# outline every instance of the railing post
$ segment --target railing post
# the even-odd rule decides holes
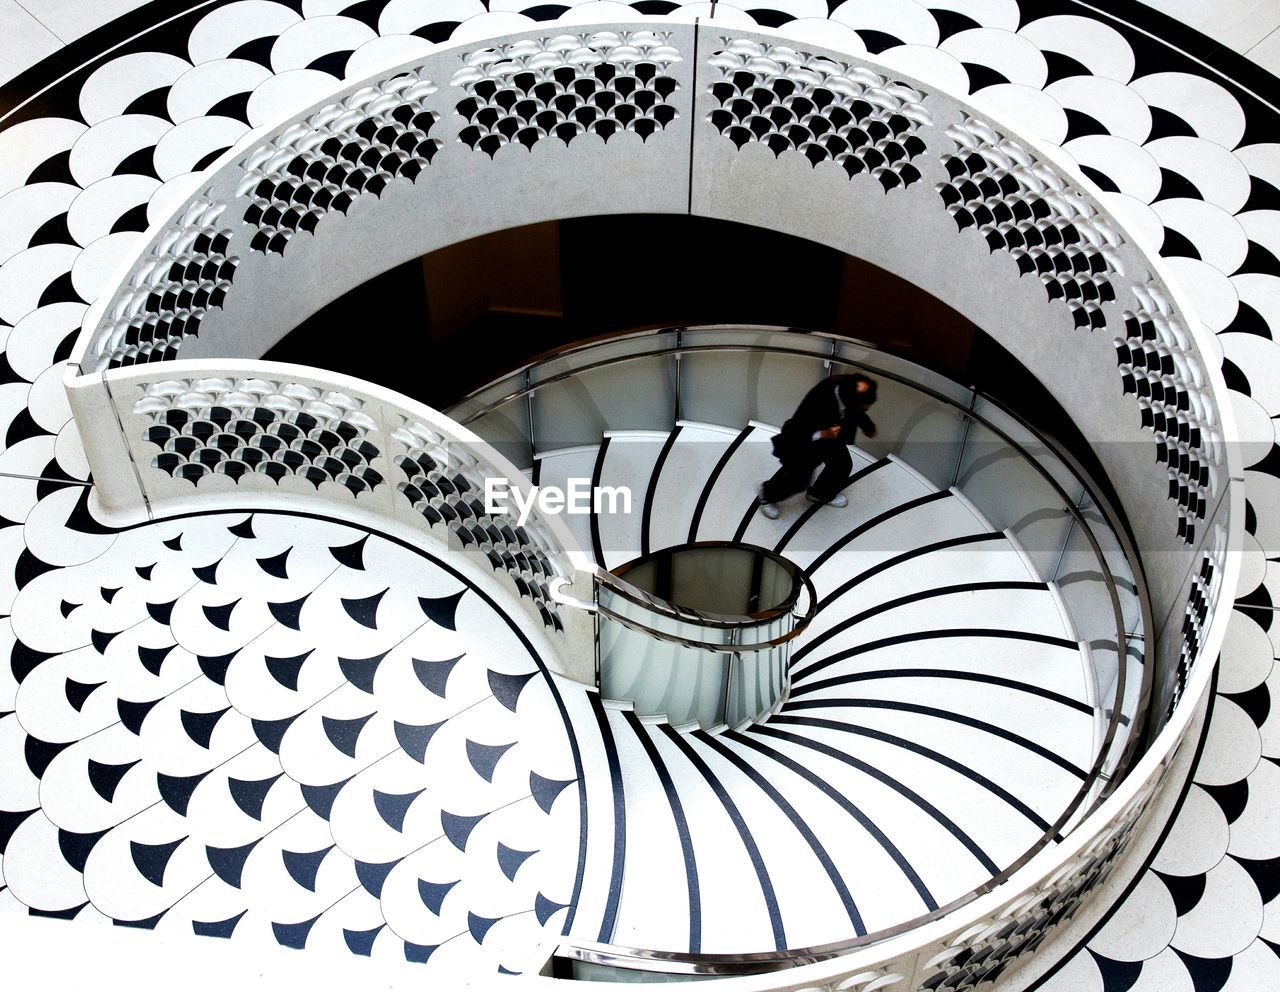
[[[957,486],[961,467],[963,465],[970,431],[973,420],[973,414],[976,408],[976,401],[979,395],[976,387],[970,386],[970,397],[967,410],[960,414],[964,421],[964,428],[958,447],[956,460],[951,479],[949,488]]]
[[[741,659],[738,652],[731,650],[727,652],[728,660],[725,681],[721,721],[731,726],[729,719],[735,676],[741,664]],[[737,633],[736,629],[729,629],[728,647],[732,648],[737,642]]]
[[[684,328],[675,328],[676,343],[674,351],[675,369],[674,412],[672,423],[673,430],[683,416],[682,391],[682,353]]]
[[[524,383],[526,402],[527,428],[528,426],[531,472],[536,460],[537,450],[534,403],[534,391],[532,387],[532,368],[527,368],[524,373]]]
[[[1056,564],[1048,581],[1057,582],[1061,575],[1066,553],[1075,530],[1078,525],[1078,517],[1072,513],[1068,530],[1063,542]],[[1076,510],[1082,510],[1077,502]],[[1071,511],[1064,510],[1068,515]],[[1100,563],[1105,567],[1105,561]],[[1124,624],[1120,624],[1122,631]]]
[[[592,626],[594,661],[594,681],[598,691],[601,687],[601,655],[599,606],[600,590],[600,582],[594,573],[591,577],[592,587],[591,600],[595,607],[592,613]]]

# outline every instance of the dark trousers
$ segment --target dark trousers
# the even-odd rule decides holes
[[[813,498],[825,502],[837,495],[847,483],[852,472],[852,460],[845,442],[838,439],[819,439],[785,452],[780,469],[763,486],[762,495],[765,502],[775,503],[806,489]],[[810,483],[815,467],[824,465],[822,472]]]

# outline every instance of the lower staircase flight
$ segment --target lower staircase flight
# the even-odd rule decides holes
[[[584,884],[570,937],[664,952],[744,954],[815,946],[881,930],[936,910],[993,878],[1070,819],[1094,759],[1096,726],[1085,657],[1057,596],[1010,537],[993,529],[961,495],[934,487],[896,457],[876,459],[855,448],[848,507],[837,509],[795,498],[775,521],[756,512],[756,485],[774,469],[766,424],[735,429],[686,421],[671,432],[610,432],[599,445],[539,455],[532,477],[545,486],[587,476],[600,486],[628,486],[634,495],[631,512],[568,517],[582,542],[607,569],[652,551],[697,540],[741,541],[776,550],[809,570],[820,599],[818,614],[794,646],[788,699],[759,723],[701,730],[634,713],[630,704],[589,697],[568,701],[583,754],[589,823]]]

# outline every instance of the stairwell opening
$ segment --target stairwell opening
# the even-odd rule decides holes
[[[717,730],[746,726],[771,714],[786,696],[792,641],[804,630],[816,609],[816,593],[800,565],[778,553],[750,543],[718,540],[693,542],[664,547],[613,567],[609,573],[622,581],[603,581],[598,592],[600,687],[603,698],[629,704],[637,715],[690,729]],[[657,641],[647,633],[656,629],[663,637]],[[797,609],[807,594],[807,612]]]

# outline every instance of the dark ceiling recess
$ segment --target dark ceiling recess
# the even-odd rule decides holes
[[[364,283],[319,310],[274,345],[262,358],[330,369],[371,381],[419,399],[423,398],[421,378],[426,342],[421,333],[425,314],[425,290],[420,263],[415,261],[396,267]]]
[[[462,242],[387,271],[321,309],[278,343],[265,358],[333,369],[384,385],[438,408],[446,408],[476,388],[548,350],[603,335],[651,327],[735,323],[833,331],[870,342],[989,392],[1078,450],[1075,428],[1038,384],[1002,347],[954,310],[919,288],[873,265],[815,243],[770,230],[684,215],[620,215],[535,224]],[[350,347],[353,335],[365,346]]]
[[[715,323],[741,323],[834,331],[873,342],[965,379],[977,329],[957,313],[914,286],[871,265],[815,243],[769,230],[683,215],[619,215],[546,223],[500,232],[455,245],[394,268],[325,306],[263,357],[342,370],[444,408],[469,391],[547,350],[602,335],[650,327]],[[352,333],[381,346],[351,349]]]

